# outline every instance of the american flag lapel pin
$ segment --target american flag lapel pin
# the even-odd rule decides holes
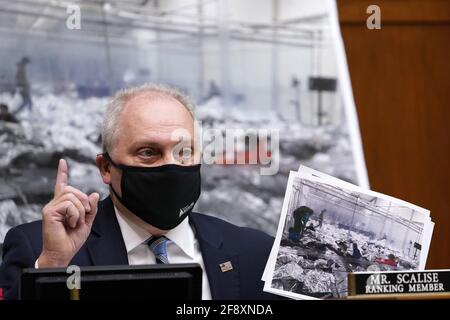
[[[233,267],[231,261],[227,261],[223,263],[222,263],[219,265],[222,272],[227,272],[233,270]]]

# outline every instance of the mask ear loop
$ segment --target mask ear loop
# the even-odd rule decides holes
[[[121,169],[121,166],[115,163],[110,156],[108,152],[104,152],[102,155],[115,167]]]
[[[113,161],[108,152],[104,152],[102,155],[115,167],[119,169],[123,170],[120,165],[117,164]],[[126,207],[124,202],[123,200],[118,194],[115,190],[112,185],[112,183],[110,183],[109,186],[112,191],[117,199]]]

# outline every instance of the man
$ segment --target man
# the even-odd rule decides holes
[[[15,114],[19,113],[22,109],[27,108],[31,111],[32,109],[32,102],[30,92],[30,86],[27,78],[26,71],[26,65],[31,62],[28,57],[23,57],[17,64],[16,83],[16,87],[22,99],[22,103],[15,112]]]
[[[299,232],[299,237],[301,237],[304,235],[304,231],[306,227],[310,217],[314,212],[312,209],[307,206],[301,206],[297,208],[296,208],[293,213],[294,222],[294,226],[293,228]]]
[[[293,228],[295,227],[290,227],[288,231],[288,239],[293,242],[296,243],[298,243],[300,239],[300,230]]]
[[[214,80],[210,80],[209,83],[209,87],[207,95],[204,100],[207,101],[214,97],[220,97],[221,95],[221,91],[218,86],[215,82]]]
[[[8,105],[1,103],[0,104],[0,121],[2,121],[14,123],[18,123],[18,120],[9,112],[9,108]]]
[[[322,209],[319,215],[319,223],[318,228],[321,228],[323,223],[324,218],[324,214],[326,211],[326,209]]]
[[[42,220],[12,228],[5,237],[3,263],[0,269],[0,283],[6,299],[18,298],[18,281],[23,267],[65,267],[69,265],[108,265],[199,262],[204,271],[202,299],[260,299],[273,297],[262,292],[263,285],[261,277],[274,239],[259,231],[235,226],[216,218],[193,212],[192,209],[200,194],[200,166],[197,162],[198,151],[195,147],[192,105],[189,100],[177,91],[159,86],[148,85],[120,91],[107,106],[102,132],[103,154],[97,156],[96,162],[104,183],[109,185],[110,196],[100,202],[98,193],[88,195],[68,185],[68,168],[65,160],[60,159],[55,186],[54,197],[42,210]]]
[[[354,242],[352,243],[353,249],[351,256],[352,258],[359,259],[363,256],[362,255],[360,251],[356,242]]]
[[[300,103],[301,95],[301,91],[300,82],[297,76],[293,75],[291,78],[291,87],[293,88],[294,94],[294,99],[290,101],[293,105],[294,105],[296,114],[296,118],[298,121],[302,121],[301,116],[301,107]]]

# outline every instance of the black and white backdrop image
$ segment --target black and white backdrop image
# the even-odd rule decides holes
[[[286,203],[286,212],[280,234],[274,269],[270,281],[270,287],[277,290],[292,293],[294,297],[341,298],[347,296],[347,276],[349,272],[385,270],[415,270],[423,268],[429,246],[430,232],[430,217],[424,209],[372,193],[366,193],[346,188],[320,179],[308,178],[293,172],[286,192],[288,199]]]
[[[0,1],[0,102],[9,108],[0,119],[0,244],[11,227],[41,218],[41,208],[52,198],[58,158],[65,157],[69,166],[69,183],[85,192],[98,191],[104,198],[108,194],[94,163],[95,155],[101,152],[100,128],[106,104],[114,92],[120,88],[151,82],[174,86],[193,97],[197,105],[194,111],[204,127],[225,130],[230,128],[279,130],[280,167],[275,175],[261,175],[260,166],[224,164],[224,159],[239,154],[250,155],[258,151],[245,145],[236,145],[218,154],[214,165],[202,165],[202,193],[195,210],[218,216],[235,224],[253,227],[275,235],[290,170],[296,170],[300,163],[362,186],[368,186],[355,108],[333,1],[325,0],[232,0],[112,1],[107,7],[100,2],[71,1],[81,9],[81,30],[71,30],[66,27],[67,12],[64,1],[37,0]]]

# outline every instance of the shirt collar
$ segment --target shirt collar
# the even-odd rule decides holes
[[[150,238],[151,234],[141,226],[137,225],[126,217],[114,206],[116,216],[121,230],[127,252],[127,254]],[[172,241],[176,245],[186,254],[192,259],[194,258],[195,249],[194,236],[193,230],[190,226],[188,218],[182,221],[178,226],[168,231],[165,235],[165,237]]]

